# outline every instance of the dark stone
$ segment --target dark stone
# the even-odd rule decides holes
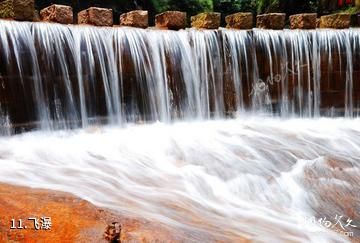
[[[14,18],[16,20],[29,21],[33,21],[35,13],[35,7],[34,0],[13,0],[13,4]]]

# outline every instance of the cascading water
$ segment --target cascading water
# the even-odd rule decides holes
[[[262,242],[280,242],[285,241],[340,242],[349,240],[318,224],[305,223],[298,219],[326,218],[335,222],[334,216],[341,215],[360,228],[359,206],[359,179],[360,143],[359,116],[360,29],[338,30],[280,31],[264,30],[238,31],[225,29],[204,31],[197,30],[167,31],[126,28],[101,28],[85,26],[64,26],[55,24],[0,21],[0,135],[9,135],[35,126],[39,130],[0,138],[0,182],[67,191],[107,208],[159,221],[184,233],[189,242],[208,241],[237,241],[240,237]],[[360,234],[358,228],[351,228],[355,236]],[[154,124],[139,124],[148,121]]]
[[[353,64],[360,58],[357,53],[360,46],[360,31],[353,29],[348,30],[278,31],[267,30],[239,31],[230,30],[208,31],[184,30],[179,32],[125,28],[99,28],[79,26],[65,26],[42,23],[17,23],[1,20],[0,32],[2,97],[1,104],[7,112],[12,123],[18,125],[37,125],[41,128],[61,128],[84,127],[90,124],[106,121],[112,124],[120,124],[137,121],[161,121],[166,122],[181,119],[221,117],[227,115],[246,111],[254,113],[263,112],[284,117],[298,116],[302,117],[335,116],[343,115],[349,117],[357,116],[359,103],[357,81],[354,88],[354,78],[358,81],[358,67]]]

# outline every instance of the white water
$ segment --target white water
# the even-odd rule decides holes
[[[0,181],[9,183],[71,192],[100,206],[162,222],[183,232],[187,232],[188,241],[212,241],[216,239],[232,241],[238,236],[243,236],[259,242],[280,242],[284,241],[307,242],[337,242],[346,240],[323,227],[302,223],[301,218],[313,216],[317,218],[326,217],[334,221],[335,214],[346,215],[347,207],[359,208],[360,121],[347,119],[298,119],[284,120],[259,116],[225,121],[221,120],[190,123],[186,122],[169,125],[159,123],[144,125],[129,125],[123,128],[115,127],[95,127],[84,130],[49,132],[32,132],[0,139]],[[360,218],[353,218],[353,224],[360,226]],[[357,236],[360,232],[355,228],[351,228]]]
[[[313,216],[317,219],[326,217],[334,223],[336,215],[343,215],[345,220],[350,217],[359,228],[360,136],[359,120],[352,118],[359,115],[358,78],[355,74],[359,67],[360,31],[356,29],[342,30],[280,31],[265,30],[239,31],[230,30],[202,31],[191,30],[173,31],[145,30],[129,28],[101,28],[40,23],[22,23],[0,20],[0,136],[0,174],[0,182],[66,191],[77,195],[103,207],[161,222],[182,232],[189,242],[224,240],[236,242],[237,237],[245,237],[258,242],[336,242],[348,240],[319,225],[309,225],[300,220]],[[15,128],[19,131],[28,126],[24,123],[36,123],[39,130],[19,135],[10,136]],[[344,96],[333,96],[329,99],[323,99],[322,92],[334,89]],[[335,83],[332,76],[334,68],[343,79],[343,83]],[[223,120],[228,113],[239,118],[232,120]],[[320,119],[321,115],[346,118]],[[137,125],[137,121],[162,122]],[[229,108],[228,99],[234,99],[234,107]],[[327,88],[324,79],[336,87]],[[110,125],[105,126],[92,124],[102,124],[104,118]],[[358,228],[350,228],[358,238]]]
[[[0,104],[10,123],[18,127],[35,123],[39,129],[61,129],[84,127],[105,120],[110,124],[122,124],[138,121],[156,121],[167,122],[179,120],[219,118],[245,111],[255,113],[263,112],[282,117],[303,117],[336,116],[357,117],[359,110],[358,89],[358,69],[360,42],[360,31],[356,29],[340,30],[287,30],[279,31],[255,29],[251,31],[222,30],[200,31],[191,29],[179,31],[146,30],[131,28],[100,28],[85,26],[68,26],[45,23],[22,23],[11,21],[0,21]],[[328,94],[324,98],[322,91]]]

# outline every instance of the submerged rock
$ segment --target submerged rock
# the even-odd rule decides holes
[[[226,27],[228,28],[241,29],[252,29],[253,27],[253,14],[249,12],[247,13],[237,13],[230,15],[226,16],[225,21],[227,25]]]
[[[72,24],[73,22],[73,12],[72,7],[64,5],[60,5],[54,4],[40,11],[41,20],[44,21],[61,23],[62,24]]]
[[[192,16],[191,19],[191,26],[195,28],[212,29],[217,29],[220,27],[221,19],[221,14],[216,12],[210,12],[208,13],[201,13],[195,16]]]
[[[305,14],[299,14],[293,15],[289,17],[290,23],[290,28],[293,29],[315,29],[317,25],[317,14],[315,13],[307,13]]]
[[[336,13],[338,14],[334,14],[323,16],[321,16],[320,21],[320,28],[331,28],[340,29],[349,28],[350,26],[351,20],[351,16],[350,14],[342,13]]]
[[[177,30],[186,28],[186,16],[187,16],[185,12],[175,11],[167,11],[162,13],[155,16],[155,26],[158,28],[164,29]]]
[[[257,28],[270,29],[283,29],[285,25],[285,21],[286,15],[285,13],[269,13],[271,14],[267,14],[259,15],[257,17]]]
[[[99,26],[112,26],[113,24],[113,16],[112,9],[111,9],[91,7],[78,13],[78,23],[81,24],[87,24]]]
[[[138,10],[134,10],[136,11],[131,11],[127,13],[122,14],[120,17],[120,25],[123,26],[128,26],[142,28],[147,28],[148,26],[148,11]]]

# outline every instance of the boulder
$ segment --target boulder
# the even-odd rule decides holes
[[[167,11],[162,13],[155,16],[155,24],[156,28],[166,29],[177,30],[186,28],[186,14],[185,12],[175,11]]]
[[[252,29],[253,27],[253,14],[249,12],[247,13],[237,13],[230,15],[226,16],[225,21],[227,25],[226,27],[228,28],[241,29]]]
[[[120,25],[123,26],[128,26],[142,28],[147,28],[148,26],[148,11],[139,10],[135,10],[127,13],[122,14],[120,17]]]
[[[10,19],[14,18],[14,14],[12,0],[4,0],[2,1],[0,0],[0,18],[6,19]]]
[[[293,15],[289,17],[290,23],[290,28],[293,29],[314,29],[316,28],[317,14],[315,13],[306,13],[304,14],[299,14]]]
[[[61,23],[62,24],[72,24],[73,22],[73,12],[72,7],[64,5],[58,5],[54,4],[40,11],[41,20],[44,21]]]
[[[285,25],[285,21],[286,15],[285,13],[271,13],[267,14],[259,15],[257,17],[257,28],[270,29],[283,29]]]
[[[78,13],[78,23],[81,24],[88,24],[98,26],[112,26],[113,24],[113,14],[112,9],[100,8],[95,7],[91,7]]]
[[[331,28],[340,29],[349,28],[350,26],[351,20],[351,16],[350,14],[342,13],[336,13],[338,14],[333,14],[329,15],[321,16],[320,21],[320,28]]]
[[[191,19],[191,26],[195,28],[212,29],[217,29],[220,27],[221,19],[221,14],[216,12],[210,12],[208,13],[201,13],[195,16],[192,16]]]
[[[34,0],[13,0],[13,4],[14,18],[16,20],[28,21],[32,21],[34,19],[35,9],[35,5]]]

